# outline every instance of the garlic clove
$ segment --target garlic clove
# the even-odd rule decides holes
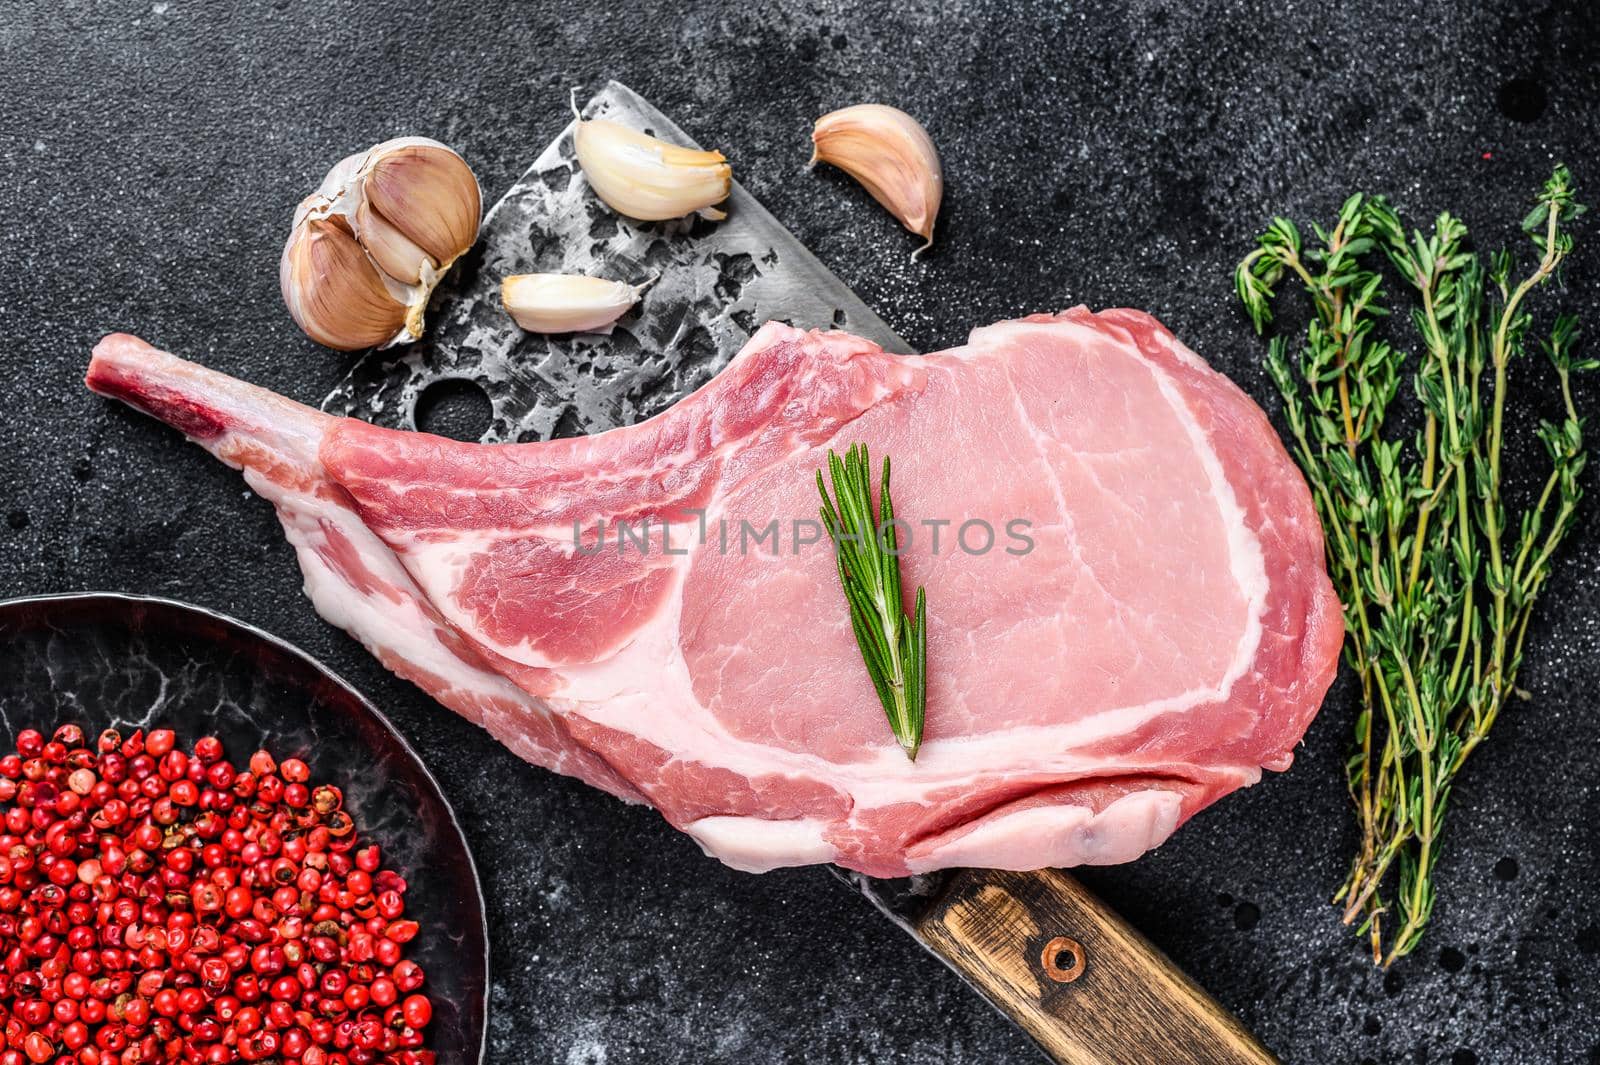
[[[907,113],[886,105],[864,104],[833,111],[816,120],[812,135],[814,152],[811,163],[824,162],[838,167],[854,178],[907,229],[926,241],[913,255],[914,259],[932,244],[935,223],[943,193],[942,164],[930,137],[922,126]]]
[[[354,221],[363,246],[383,272],[408,285],[420,284],[426,271],[437,271],[437,265],[433,259],[373,207],[370,200],[364,200],[357,209]]]
[[[576,156],[585,176],[599,198],[617,212],[642,221],[657,221],[682,217],[694,212],[716,221],[726,214],[713,206],[730,196],[733,170],[721,152],[684,148],[607,120],[578,120],[574,136]]]
[[[521,328],[536,333],[610,332],[614,323],[633,306],[653,280],[637,286],[610,280],[580,275],[529,274],[508,276],[502,281],[502,303]]]
[[[479,226],[481,205],[479,187],[471,170],[459,155],[443,145],[413,140],[382,144],[372,150],[370,166],[364,180],[364,199],[444,269],[474,243]]]
[[[337,350],[353,350],[387,343],[405,328],[407,305],[396,298],[358,242],[346,218],[337,215],[326,218],[308,218],[296,227],[280,259],[280,287],[292,318],[311,339]]]

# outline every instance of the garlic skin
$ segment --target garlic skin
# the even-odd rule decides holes
[[[517,324],[527,331],[546,334],[577,332],[609,333],[618,319],[637,303],[641,295],[654,279],[637,286],[605,279],[580,275],[528,274],[508,276],[502,282],[502,302]]]
[[[722,153],[681,147],[604,119],[584,120],[573,105],[577,120],[574,135],[575,154],[588,182],[600,199],[617,212],[640,221],[662,221],[695,213],[712,220],[721,220],[727,214],[713,206],[727,199],[731,192],[732,170]]]
[[[481,193],[476,178],[461,156],[443,144],[422,137],[389,140],[343,159],[330,170],[319,188],[299,204],[280,262],[280,287],[290,314],[311,339],[340,351],[413,341],[423,334],[423,315],[433,288],[450,267],[476,241],[481,213]]]
[[[834,111],[817,119],[812,134],[814,149],[811,165],[821,162],[837,166],[859,182],[911,232],[923,237],[925,243],[912,254],[914,260],[932,244],[936,218],[943,198],[942,162],[928,133],[913,117],[896,108],[878,104],[862,104]]]
[[[339,350],[353,350],[384,345],[405,332],[407,306],[396,298],[387,281],[357,241],[347,219],[340,214],[325,218],[308,218],[296,226],[280,260],[280,287],[291,316],[307,335],[320,344]]]

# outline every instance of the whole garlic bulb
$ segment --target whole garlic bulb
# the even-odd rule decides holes
[[[423,334],[423,314],[432,290],[456,259],[475,243],[480,222],[481,196],[476,177],[460,155],[445,145],[424,138],[410,137],[387,141],[343,159],[329,171],[318,190],[300,202],[280,263],[280,284],[285,302],[296,323],[314,340],[341,351],[413,341]]]

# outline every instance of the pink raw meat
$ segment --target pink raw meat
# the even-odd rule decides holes
[[[749,870],[828,861],[882,876],[960,865],[1023,869],[1132,860],[1219,796],[1285,767],[1335,673],[1343,628],[1308,490],[1259,408],[1145,313],[1078,310],[980,328],[963,347],[927,356],[895,356],[849,335],[765,326],[714,381],[657,418],[590,438],[501,446],[467,444],[331,417],[115,335],[97,347],[88,384],[166,420],[236,467],[277,506],[319,611],[451,708],[482,724],[524,758],[653,806],[722,861]],[[907,589],[927,587],[929,686],[926,738],[914,765],[894,743],[850,632],[829,544],[818,536],[814,475],[828,453],[858,441],[893,457],[896,510],[911,523],[903,564]]]

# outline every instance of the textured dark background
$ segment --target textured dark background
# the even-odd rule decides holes
[[[985,1062],[1029,1059],[1029,1045],[914,944],[819,870],[743,876],[706,859],[654,816],[528,767],[388,674],[310,611],[271,512],[224,469],[162,427],[86,394],[79,381],[92,342],[116,328],[313,403],[335,384],[347,362],[303,340],[279,305],[275,264],[292,205],[341,154],[395,134],[430,134],[464,151],[492,199],[564,124],[567,86],[620,78],[734,161],[740,179],[910,341],[925,349],[958,342],[974,324],[1071,303],[1145,306],[1261,400],[1269,399],[1259,351],[1230,295],[1229,268],[1270,213],[1325,219],[1351,190],[1387,191],[1419,221],[1446,206],[1463,214],[1485,245],[1511,240],[1529,192],[1562,159],[1600,201],[1600,25],[1590,3],[1146,2],[1123,5],[974,2],[904,6],[705,0],[679,10],[655,3],[395,3],[29,2],[0,2],[0,299],[5,377],[0,594],[111,587],[188,598],[270,628],[318,655],[374,697],[428,756],[467,825],[485,877],[495,949],[492,1062]],[[1457,791],[1435,923],[1421,951],[1386,975],[1372,970],[1326,904],[1352,842],[1339,768],[1350,721],[1347,687],[1337,688],[1292,771],[1212,808],[1146,860],[1086,877],[1290,1062],[1600,1062],[1600,941],[1593,699],[1600,686],[1600,536],[1591,504],[1555,578],[1522,679],[1532,696],[1505,719]],[[860,99],[897,103],[924,119],[944,154],[948,188],[939,246],[920,266],[906,261],[913,241],[844,179],[803,173],[811,118]],[[1594,322],[1600,309],[1600,241],[1584,233],[1562,299]],[[1600,409],[1600,389],[1584,384],[1581,402]]]

